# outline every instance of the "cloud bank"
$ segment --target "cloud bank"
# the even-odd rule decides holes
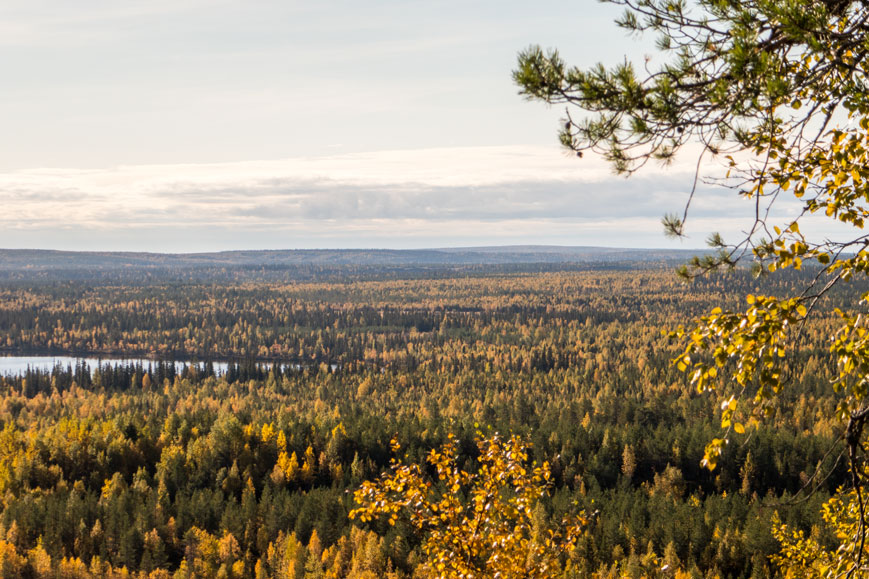
[[[748,223],[752,207],[727,189],[702,186],[692,205],[692,228],[696,235],[681,244],[666,240],[661,233],[660,216],[683,209],[694,176],[691,160],[667,168],[649,167],[629,179],[614,176],[600,159],[576,159],[549,147],[469,147],[383,152],[236,163],[123,166],[104,170],[42,169],[0,174],[0,247],[168,251],[177,252],[234,249],[336,247],[421,247],[529,243],[579,245],[698,247],[708,231],[716,230],[735,235]]]

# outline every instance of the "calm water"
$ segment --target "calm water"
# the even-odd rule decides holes
[[[146,370],[149,364],[154,364],[154,360],[130,358],[100,358],[57,356],[0,356],[0,375],[17,375],[26,371],[28,367],[48,371],[59,364],[63,367],[74,366],[83,360],[92,370],[98,366],[109,365],[113,366],[135,364],[141,364]],[[225,373],[228,367],[228,362],[212,362],[216,373],[221,374]],[[179,372],[186,363],[190,366],[191,362],[176,361],[175,366]]]

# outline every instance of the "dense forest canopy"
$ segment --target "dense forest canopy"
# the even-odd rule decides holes
[[[410,577],[421,570],[421,540],[406,521],[351,522],[352,491],[385,470],[394,457],[413,465],[454,436],[462,460],[475,458],[480,435],[513,432],[529,442],[532,459],[551,464],[551,485],[535,514],[534,529],[557,528],[563,516],[582,511],[590,516],[569,556],[573,576],[643,576],[652,561],[694,576],[770,576],[769,557],[780,549],[772,533],[773,514],[828,546],[836,540],[820,526],[819,506],[846,480],[846,467],[829,453],[839,433],[825,336],[837,318],[825,309],[806,331],[802,357],[793,361],[794,385],[773,407],[767,423],[727,447],[715,473],[699,466],[706,442],[716,433],[715,415],[707,399],[687,388],[672,359],[677,351],[663,331],[717,303],[737,305],[739,293],[787,294],[815,272],[795,272],[760,280],[741,270],[682,284],[669,268],[623,266],[578,271],[438,273],[323,282],[150,282],[105,284],[97,280],[6,284],[0,288],[0,341],[7,350],[152,356],[155,362],[118,368],[70,366],[0,378],[0,571],[8,576],[52,576],[252,577]],[[158,360],[175,356],[201,362],[181,373]],[[848,303],[859,288],[845,286],[830,294],[831,305]],[[214,375],[203,361],[232,359],[226,375]],[[397,456],[389,445],[393,438],[402,443]]]

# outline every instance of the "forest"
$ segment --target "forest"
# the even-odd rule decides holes
[[[678,351],[665,332],[716,305],[737,305],[737,296],[752,292],[787,293],[813,273],[793,272],[760,280],[741,270],[683,283],[667,268],[645,265],[531,273],[495,271],[316,282],[283,281],[109,284],[92,280],[5,283],[0,289],[0,342],[7,353],[27,352],[146,356],[154,362],[122,366],[81,364],[0,377],[0,572],[5,577],[420,577],[420,538],[406,521],[350,520],[355,490],[387,469],[399,440],[402,461],[423,464],[427,453],[452,438],[467,465],[479,452],[474,440],[494,433],[515,434],[528,442],[532,460],[551,464],[552,479],[533,516],[539,529],[556,528],[562,515],[580,510],[590,515],[575,546],[564,558],[561,576],[649,577],[649,560],[667,565],[666,577],[765,577],[774,574],[770,559],[780,548],[771,531],[775,517],[832,545],[820,522],[820,506],[845,480],[847,470],[836,458],[839,423],[835,417],[825,336],[834,314],[822,312],[804,334],[801,358],[792,361],[792,384],[767,420],[730,445],[715,472],[700,467],[703,448],[718,430],[714,403],[691,389],[672,361]],[[828,308],[850,301],[859,287],[847,284],[830,293]],[[210,361],[231,360],[228,371],[218,376]],[[190,360],[181,370],[164,360]]]

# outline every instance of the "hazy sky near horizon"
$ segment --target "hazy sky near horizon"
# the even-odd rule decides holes
[[[692,158],[669,169],[651,168],[628,180],[613,176],[599,159],[569,157],[558,148],[555,131],[562,111],[522,100],[510,78],[518,51],[533,43],[559,48],[568,62],[582,66],[642,58],[651,41],[631,38],[611,24],[619,9],[590,0],[524,2],[404,0],[295,2],[283,0],[37,0],[0,2],[0,121],[5,131],[0,143],[0,247],[165,251],[337,247],[427,247],[516,244],[598,245],[644,247],[698,247],[711,229],[738,234],[751,210],[727,192],[705,188],[695,204],[690,239],[680,242],[665,239],[659,222],[663,213],[681,210],[691,184]]]

